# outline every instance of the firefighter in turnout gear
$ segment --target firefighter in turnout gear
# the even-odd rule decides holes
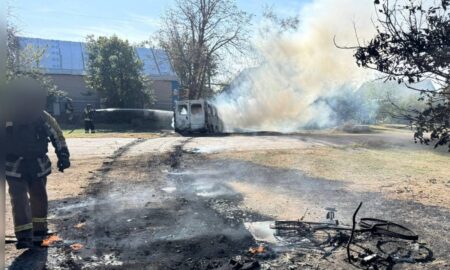
[[[70,123],[74,122],[73,121],[74,115],[73,116],[74,110],[73,103],[71,98],[66,97],[65,100],[65,106],[64,104],[65,110],[66,120]]]
[[[85,129],[85,133],[89,133],[89,130],[91,133],[95,133],[94,120],[94,115],[95,111],[90,104],[87,104],[86,108],[84,110],[84,117]]]
[[[15,232],[18,241],[16,245],[17,249],[29,248],[35,245],[41,245],[42,241],[48,236],[47,222],[48,206],[48,201],[46,187],[46,178],[51,172],[51,163],[47,155],[49,141],[53,145],[58,158],[57,167],[61,172],[70,167],[69,152],[62,132],[54,118],[44,111],[47,93],[35,80],[28,78],[20,78],[10,83],[9,89],[12,108],[6,124],[6,157],[5,172],[10,194]]]

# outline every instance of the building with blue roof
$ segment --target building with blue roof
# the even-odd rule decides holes
[[[20,37],[19,42],[21,49],[29,46],[46,50],[39,64],[39,66],[47,75],[51,77],[56,85],[62,90],[64,90],[73,101],[75,112],[81,112],[87,104],[91,104],[98,108],[100,107],[100,97],[93,91],[89,91],[84,80],[86,73],[88,56],[85,43],[79,42]],[[173,99],[178,87],[178,80],[167,54],[164,50],[151,48],[136,48],[136,53],[144,65],[144,72],[153,82],[153,86],[155,93],[156,101],[152,108],[166,110],[172,110]],[[57,116],[59,108],[55,108],[54,112]]]

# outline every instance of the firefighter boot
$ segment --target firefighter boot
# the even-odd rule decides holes
[[[32,230],[30,229],[22,231],[19,232],[16,232],[17,241],[16,245],[16,249],[28,249],[33,247],[32,236]]]

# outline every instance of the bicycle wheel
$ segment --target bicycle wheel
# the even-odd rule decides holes
[[[406,240],[418,240],[418,235],[411,230],[401,225],[388,221],[379,219],[371,218],[361,218],[359,225],[363,228],[370,229],[371,232],[382,235]]]
[[[314,230],[312,225],[308,222],[296,221],[274,221],[276,222],[269,227],[275,230],[274,234],[275,238],[282,242],[289,244],[293,244],[300,247],[312,249],[317,249],[324,245],[328,244],[332,239],[332,233],[326,230],[326,228],[318,230]]]
[[[429,249],[423,245],[416,243],[407,242],[400,240],[390,240],[388,241],[378,241],[377,246],[378,250],[383,254],[396,261],[401,262],[405,262],[416,263],[421,262],[423,263],[431,261],[433,258],[433,252]]]

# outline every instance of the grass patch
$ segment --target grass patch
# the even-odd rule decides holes
[[[450,208],[450,178],[448,170],[448,165],[450,161],[450,154],[428,149],[406,148],[365,148],[360,146],[354,147],[341,147],[321,146],[304,149],[229,153],[216,154],[220,157],[244,160],[266,166],[288,169],[296,169],[309,176],[331,180],[337,180],[349,183],[349,188],[355,191],[382,191],[397,199],[417,200],[425,204],[442,206]],[[433,184],[429,185],[431,180]]]
[[[159,130],[146,129],[145,127],[136,127],[132,125],[128,124],[118,124],[114,125],[110,124],[97,124],[96,127],[96,133],[92,134],[86,134],[84,128],[85,127],[62,125],[61,127],[66,138],[101,138],[112,137],[135,138],[152,138],[161,136],[161,131]]]
[[[370,125],[370,129],[376,132],[388,132],[403,131],[407,131],[411,132],[411,127],[410,127],[406,125],[396,124],[385,124],[381,125]]]
[[[244,153],[230,153],[224,154],[234,158],[243,159],[267,166],[272,166],[290,169],[295,168],[306,172],[312,176],[344,181],[355,180],[361,177],[375,181],[389,177],[394,177],[402,178],[413,175],[417,178],[426,177],[448,177],[448,163],[450,157],[434,151],[411,149],[368,149],[360,146],[343,148],[323,146],[304,149],[271,151],[270,154],[264,151],[260,152]]]

